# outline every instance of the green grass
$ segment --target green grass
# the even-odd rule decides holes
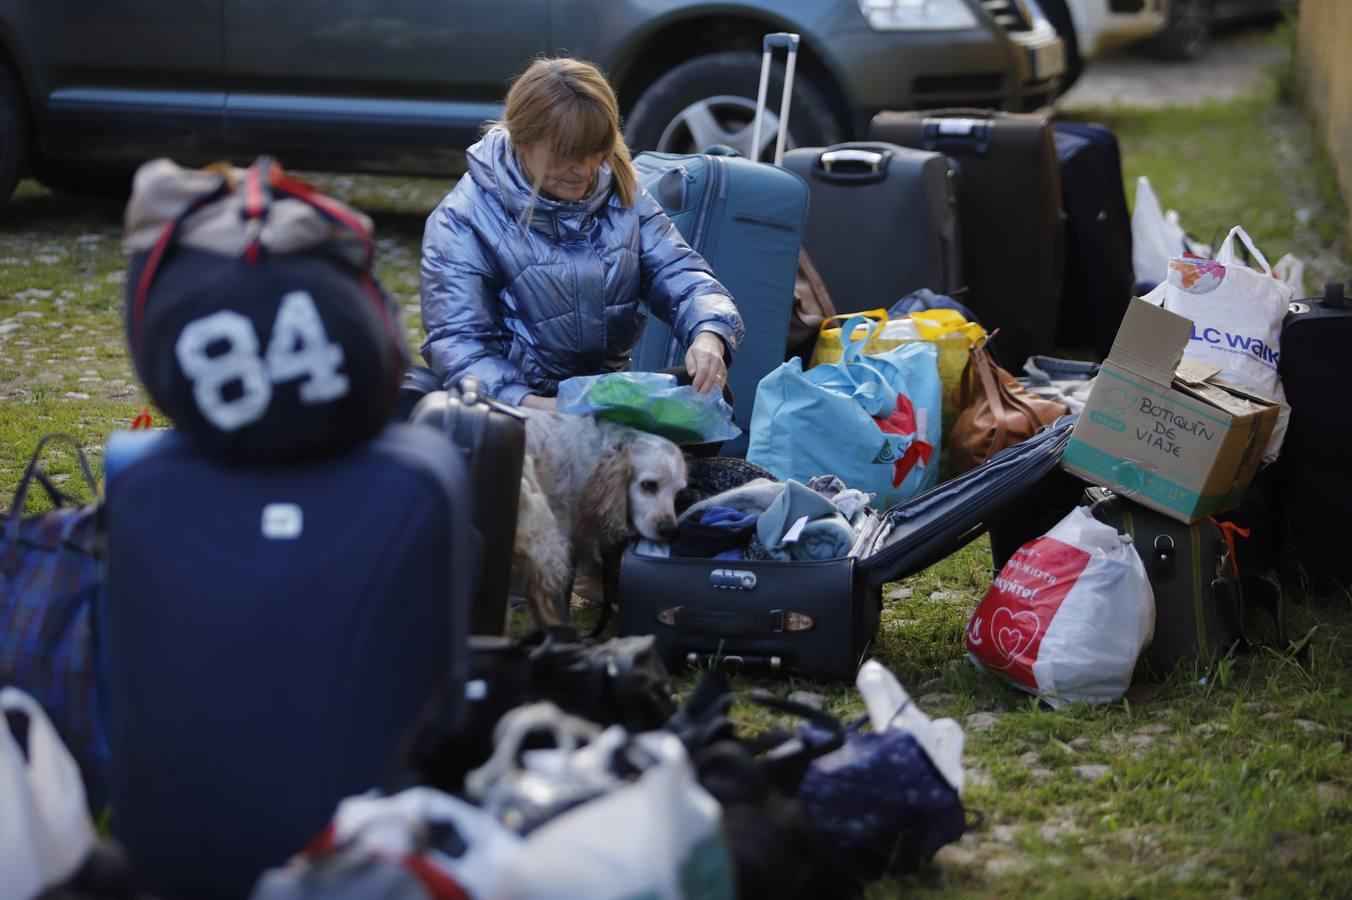
[[[1215,671],[1181,670],[1162,686],[1134,688],[1123,701],[1105,707],[1050,710],[972,669],[965,659],[962,630],[989,582],[990,553],[984,540],[890,589],[875,652],[934,715],[964,718],[979,711],[999,715],[994,728],[968,732],[966,762],[972,778],[964,800],[982,823],[922,873],[872,885],[870,898],[908,895],[1097,897],[1208,896],[1338,896],[1352,891],[1352,598],[1345,594],[1310,596],[1294,584],[1289,597],[1291,633],[1310,637],[1308,662],[1269,651],[1226,659]],[[0,496],[10,496],[31,448],[46,431],[77,434],[97,462],[107,433],[126,426],[146,402],[130,369],[123,340],[119,204],[53,194],[26,182],[0,224]],[[1138,174],[1149,174],[1165,206],[1179,209],[1189,230],[1203,239],[1242,223],[1271,258],[1294,251],[1310,263],[1309,284],[1352,275],[1342,212],[1329,168],[1302,117],[1267,95],[1185,110],[1100,110],[1076,116],[1110,123],[1121,139],[1129,199]],[[377,220],[382,281],[403,306],[411,341],[417,341],[417,263],[423,218],[453,182],[323,176],[323,186],[369,210]],[[843,717],[861,714],[852,686],[740,678],[739,687],[814,691]],[[69,454],[55,451],[50,468],[73,494],[83,496]],[[1107,764],[1110,774],[1093,784],[1073,775],[1073,765]],[[769,721],[747,703],[736,714],[753,729]],[[685,673],[676,686],[688,692],[694,677]],[[596,611],[581,608],[578,618],[586,624]]]

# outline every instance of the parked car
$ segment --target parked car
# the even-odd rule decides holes
[[[0,0],[0,199],[8,198],[21,171],[58,187],[126,171],[151,156],[170,155],[185,163],[247,159],[266,150],[294,167],[416,174],[441,174],[455,165],[484,122],[497,116],[508,81],[535,55],[565,51],[600,63],[616,84],[634,147],[685,150],[723,142],[751,154],[749,121],[760,67],[760,37],[768,31],[792,30],[803,35],[789,141],[796,145],[822,144],[861,135],[873,113],[883,109],[966,105],[1028,110],[1051,102],[1064,67],[1062,41],[1031,0],[584,0],[406,0],[384,3],[344,0]]]
[[[1210,44],[1212,31],[1215,26],[1251,19],[1276,17],[1284,11],[1295,7],[1297,0],[1168,0],[1168,12],[1166,26],[1150,44],[1150,50],[1158,56],[1171,59],[1194,59],[1202,55]]]
[[[1111,50],[1146,39],[1161,31],[1166,23],[1169,0],[1037,0],[1047,18],[1055,28],[1065,44],[1066,70],[1060,85],[1063,93],[1075,83],[1083,70],[1085,62]]]

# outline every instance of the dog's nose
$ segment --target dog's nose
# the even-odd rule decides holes
[[[659,536],[665,541],[669,542],[674,541],[678,534],[679,530],[674,520],[668,520],[659,524],[658,529]]]

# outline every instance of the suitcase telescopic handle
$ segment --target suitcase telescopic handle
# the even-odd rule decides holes
[[[766,110],[770,70],[773,51],[781,47],[787,49],[787,56],[784,85],[781,101],[778,132],[773,160],[776,166],[782,165],[783,155],[788,129],[790,108],[800,37],[797,33],[780,32],[765,35],[763,42],[763,56],[754,122],[751,157],[758,162],[761,154],[761,139],[763,118]]]

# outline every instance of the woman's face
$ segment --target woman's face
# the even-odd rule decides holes
[[[518,145],[519,157],[528,177],[534,183],[538,183],[542,193],[551,198],[571,202],[580,200],[586,196],[595,182],[597,174],[606,154],[602,152],[571,158],[557,157],[544,143]]]

